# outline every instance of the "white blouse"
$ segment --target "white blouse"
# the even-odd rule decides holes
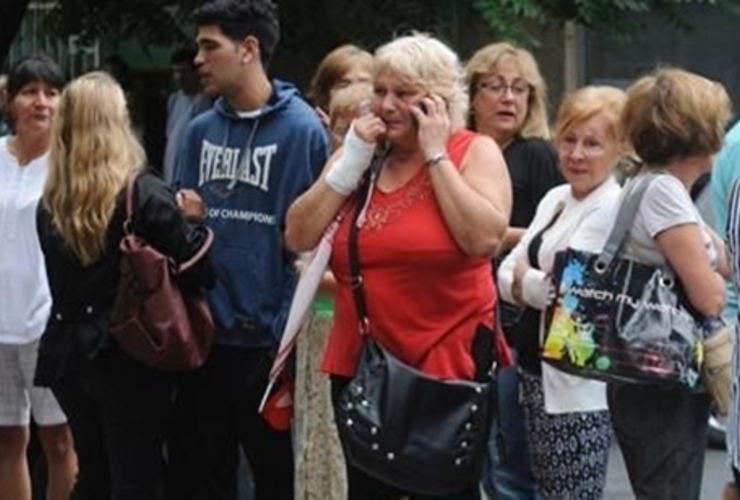
[[[544,310],[548,302],[552,287],[550,277],[556,253],[569,247],[579,250],[593,252],[601,251],[615,220],[621,188],[614,178],[610,177],[586,197],[579,200],[573,197],[570,185],[564,184],[551,189],[539,203],[534,219],[519,242],[501,264],[498,271],[498,283],[501,299],[515,304],[512,294],[513,274],[516,263],[527,256],[527,250],[531,241],[553,218],[558,211],[563,209],[554,224],[544,232],[538,255],[539,269],[528,268],[522,280],[522,299],[533,308]],[[601,411],[607,409],[605,383],[566,374],[543,362],[542,369],[546,412],[551,414],[572,412]],[[540,342],[544,335],[544,313],[540,319]]]
[[[32,342],[41,336],[45,328],[51,306],[51,300],[42,253],[37,233],[36,210],[47,175],[48,165],[48,152],[21,168],[16,158],[8,150],[7,137],[0,139],[0,244],[3,248],[0,252],[0,344],[23,344]]]

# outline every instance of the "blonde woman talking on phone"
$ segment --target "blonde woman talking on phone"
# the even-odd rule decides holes
[[[395,39],[376,50],[373,71],[374,94],[370,113],[355,119],[342,147],[329,160],[320,179],[289,208],[285,241],[294,252],[314,248],[326,227],[341,209],[347,211],[335,238],[330,266],[337,280],[335,318],[322,368],[331,375],[333,392],[336,398],[355,374],[362,346],[351,288],[347,253],[349,228],[359,186],[376,152],[385,152],[359,236],[358,246],[374,339],[406,363],[438,377],[471,380],[485,375],[495,339],[492,329],[496,299],[490,260],[500,245],[509,220],[512,188],[500,150],[492,139],[464,130],[468,101],[457,55],[440,41],[421,33]],[[349,499],[399,498],[408,494],[366,474],[348,462]],[[478,498],[477,477],[469,488],[449,498]],[[474,342],[492,349],[473,349]]]

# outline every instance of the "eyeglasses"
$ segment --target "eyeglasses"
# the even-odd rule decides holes
[[[508,89],[514,96],[519,97],[527,95],[532,89],[531,85],[521,80],[516,81],[510,84],[506,84],[504,81],[498,80],[486,82],[481,82],[478,84],[478,88],[486,90],[494,94],[499,95],[504,95]]]

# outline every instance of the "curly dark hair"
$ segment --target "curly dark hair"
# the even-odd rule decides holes
[[[254,36],[259,42],[261,61],[264,67],[267,67],[277,46],[280,35],[280,29],[277,11],[277,5],[270,0],[216,0],[195,10],[191,16],[195,24],[199,27],[206,25],[217,25],[230,40],[240,41],[249,36]]]

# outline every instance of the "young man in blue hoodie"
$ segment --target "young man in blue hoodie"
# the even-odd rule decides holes
[[[204,216],[217,237],[211,256],[217,275],[217,284],[210,294],[210,303],[218,328],[216,345],[205,367],[184,377],[177,395],[175,422],[168,450],[170,462],[172,498],[202,500],[234,499],[236,495],[236,473],[239,444],[251,465],[257,500],[293,500],[293,461],[290,431],[272,430],[257,410],[282,331],[296,280],[292,257],[283,245],[284,216],[292,201],[316,180],[329,154],[329,139],[314,111],[304,102],[292,85],[268,78],[266,68],[279,39],[279,29],[276,7],[270,0],[216,0],[197,9],[192,16],[198,28],[196,64],[204,92],[219,96],[212,109],[194,118],[185,133],[176,166],[175,182],[183,189],[178,194],[182,204],[199,204],[202,198]]]

